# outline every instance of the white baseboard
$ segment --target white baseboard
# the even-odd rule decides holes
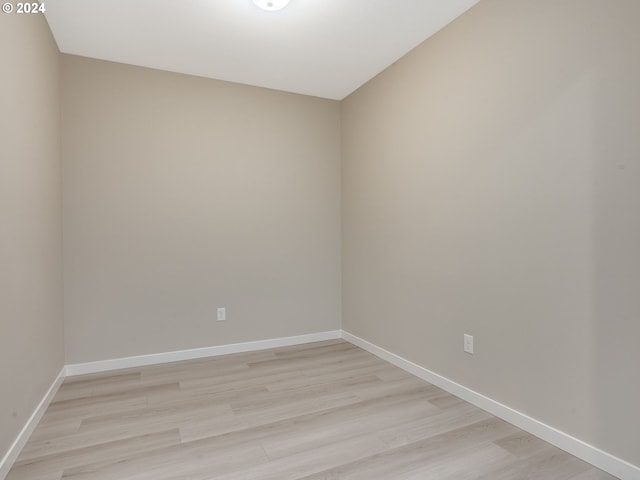
[[[63,381],[65,377],[65,369],[63,368],[46,393],[30,417],[5,455],[0,461],[0,479],[5,479],[14,463],[20,454],[22,450],[44,414]]]
[[[640,468],[498,402],[472,390],[343,330],[336,330],[311,334],[241,343],[154,354],[67,365],[60,373],[49,389],[0,463],[0,480],[5,478],[66,376],[72,376],[156,364],[274,348],[342,338],[426,381],[435,385],[522,429],[623,480],[640,480]]]
[[[341,338],[341,330],[335,330],[311,334],[224,345],[146,355],[67,365],[62,370],[45,395],[5,455],[0,461],[0,480],[4,480],[42,417],[66,376],[71,376],[109,371],[125,368],[149,365],[237,353],[254,351],[322,341]]]
[[[569,453],[622,480],[640,480],[640,468],[554,428],[442,376],[343,330],[342,335],[343,339],[436,386],[472,404]]]
[[[341,330],[335,330],[311,334],[239,343],[177,351],[113,359],[84,363],[70,364],[65,367],[66,376],[72,376],[109,371],[133,367],[137,367],[171,362],[209,357],[281,347],[341,338]]]

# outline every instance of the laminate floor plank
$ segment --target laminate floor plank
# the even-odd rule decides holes
[[[192,405],[197,405],[202,403],[217,404],[228,404],[243,398],[268,394],[267,388],[258,382],[247,382],[246,386],[240,383],[232,387],[218,388],[193,388],[189,389],[185,388],[160,396],[150,397],[147,402],[148,407],[153,408],[171,407],[177,405],[187,406]]]
[[[377,478],[386,479],[409,478],[418,473],[423,474],[425,479],[431,478],[446,479],[455,477],[447,475],[457,469],[456,465],[461,464],[475,476],[479,468],[487,462],[480,463],[478,453],[483,457],[507,459],[512,458],[509,453],[490,441],[511,433],[515,427],[493,417],[416,442],[410,443],[362,458],[348,464],[341,465],[303,478],[310,480],[332,479],[336,478],[354,480]],[[470,456],[474,458],[473,462],[466,459]]]
[[[415,398],[404,402],[396,402],[385,405],[369,403],[369,405],[355,404],[345,409],[336,409],[322,414],[304,423],[303,428],[297,428],[292,432],[282,435],[272,435],[261,443],[267,454],[271,459],[282,458],[304,451],[310,451],[325,445],[356,437],[365,438],[373,432],[378,432],[397,427],[398,424],[408,423],[433,414],[436,408],[420,398]]]
[[[101,464],[107,465],[116,461],[120,462],[143,455],[159,448],[180,444],[181,440],[178,429],[164,431],[159,433],[128,438],[120,441],[106,442],[91,446],[77,448],[73,450],[41,457],[34,460],[21,460],[16,463],[15,468],[27,477],[44,476],[53,469],[59,468],[60,474],[66,469],[81,467],[88,464],[95,465],[98,458]]]
[[[588,470],[570,478],[570,480],[616,480],[616,477],[612,476],[605,472],[592,468]]]
[[[49,422],[47,423],[41,422],[31,436],[29,440],[32,444],[38,441],[54,440],[61,437],[77,432],[80,428],[81,420],[80,418],[63,418],[65,419],[60,419],[56,422]]]
[[[65,469],[62,479],[85,480],[109,480],[113,479],[144,480],[194,479],[205,477],[213,479],[226,473],[240,471],[260,465],[265,464],[269,461],[260,446],[246,446],[242,445],[226,448],[212,449],[205,445],[179,445],[156,450],[136,458],[121,460],[105,465],[99,462],[87,464],[81,467]]]
[[[258,480],[297,480],[310,474],[342,464],[351,460],[366,457],[372,454],[382,453],[386,448],[384,444],[374,436],[370,435],[363,438],[359,437],[354,437],[334,442],[327,443],[317,448],[296,453],[284,458],[271,459],[268,463],[239,471],[214,477],[218,480]]]
[[[340,370],[328,373],[326,368],[319,369],[318,371],[312,371],[308,370],[303,373],[301,372],[296,375],[289,375],[267,384],[268,390],[272,392],[296,390],[310,386],[318,387],[322,384],[331,383],[342,380],[356,380],[364,376],[376,376],[378,380],[387,381],[380,377],[391,368],[397,368],[386,364],[372,363],[368,361],[366,362],[354,363],[350,365],[348,369]],[[399,380],[408,380],[406,378]]]
[[[615,478],[349,343],[339,340],[148,366],[66,378],[10,472],[6,480],[425,480],[611,480]]]
[[[585,473],[593,468],[592,467],[567,453],[549,445],[548,448],[527,459],[511,462],[507,465],[490,467],[478,478],[482,480],[506,480],[515,479],[538,480],[569,480],[580,474]]]
[[[58,470],[58,472],[51,470],[45,473],[34,473],[26,469],[14,468],[10,473],[9,479],[14,480],[61,480],[63,472]]]
[[[55,413],[60,413],[64,416],[68,416],[68,412],[72,412],[75,417],[80,416],[80,412],[88,409],[90,413],[93,411],[99,411],[104,407],[108,407],[120,401],[125,401],[135,399],[145,399],[154,395],[161,395],[167,392],[178,391],[180,387],[179,382],[149,386],[133,386],[119,392],[99,393],[92,393],[91,395],[70,399],[53,401],[47,411],[49,416],[54,416]]]

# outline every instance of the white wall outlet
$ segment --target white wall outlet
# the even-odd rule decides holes
[[[464,342],[463,349],[464,347],[464,352],[471,354],[475,353],[474,352],[473,340],[474,340],[472,335],[464,334]]]
[[[217,321],[225,321],[226,319],[226,308],[222,307],[218,308],[217,309]]]

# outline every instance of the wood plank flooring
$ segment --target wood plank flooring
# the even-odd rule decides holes
[[[245,480],[416,479],[567,480],[603,480],[615,478],[346,342],[337,340],[284,348],[67,378],[8,476],[6,480]]]

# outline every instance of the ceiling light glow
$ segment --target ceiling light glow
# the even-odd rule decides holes
[[[275,11],[280,10],[285,7],[289,4],[290,0],[253,0],[253,3],[260,8],[267,11]]]

